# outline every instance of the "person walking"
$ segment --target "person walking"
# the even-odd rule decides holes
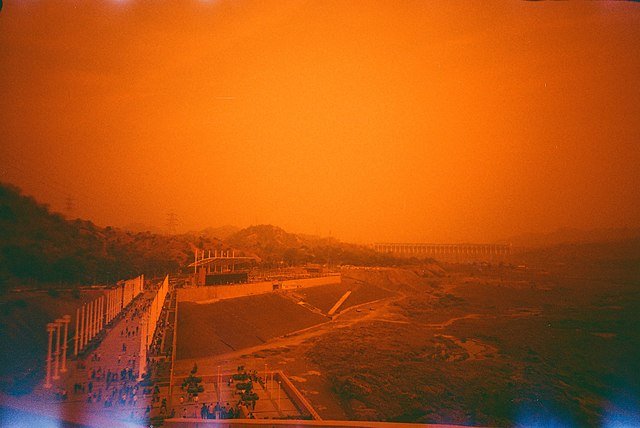
[[[208,410],[207,411],[207,407],[205,403],[203,403],[201,407],[200,412],[201,419],[206,419]]]

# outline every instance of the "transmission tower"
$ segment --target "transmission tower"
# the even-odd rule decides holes
[[[178,223],[178,219],[176,213],[172,211],[168,213],[167,214],[167,228],[168,234],[172,235],[176,234]]]
[[[73,211],[75,207],[75,201],[71,196],[67,196],[65,200],[65,210],[67,214],[68,218],[71,218]]]

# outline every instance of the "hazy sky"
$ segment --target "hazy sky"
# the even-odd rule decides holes
[[[176,212],[182,231],[227,224],[273,223],[293,232],[331,234],[348,241],[492,241],[524,232],[543,232],[566,226],[582,228],[640,226],[640,4],[612,2],[550,2],[314,1],[101,1],[6,1],[0,16],[0,180],[14,184],[61,212],[69,195],[75,202],[73,214],[106,225],[123,226],[135,222],[164,227],[168,211]]]

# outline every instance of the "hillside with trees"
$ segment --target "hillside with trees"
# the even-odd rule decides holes
[[[309,263],[313,263],[337,265],[341,264],[379,266],[384,266],[404,263],[397,258],[376,252],[370,247],[342,242],[334,238],[313,236],[289,233],[279,227],[271,225],[257,225],[243,229],[229,236],[225,241],[230,246],[258,256],[266,266],[272,266],[281,263],[291,266]]]
[[[153,276],[179,272],[192,261],[195,248],[214,249],[235,249],[241,253],[259,256],[265,267],[282,265],[293,266],[308,263],[330,264],[373,265],[382,266],[407,263],[388,255],[381,254],[366,246],[345,243],[335,239],[289,233],[274,225],[258,225],[239,230],[228,226],[219,230],[210,228],[199,232],[177,235],[163,235],[147,231],[136,232],[110,227],[100,227],[87,220],[69,220],[28,196],[24,195],[14,186],[0,183],[0,290],[47,285],[61,285],[70,286],[109,283],[141,274]],[[215,236],[224,234],[224,241]]]
[[[147,232],[136,233],[111,227],[102,228],[86,220],[67,220],[59,214],[51,212],[47,206],[38,203],[32,198],[21,194],[18,188],[5,184],[0,184],[0,290],[17,287],[48,284],[78,285],[114,282],[143,273],[149,276],[160,275],[170,272],[177,272],[193,258],[193,249],[197,246],[201,247],[219,245],[218,241],[209,238],[193,235],[160,235]]]

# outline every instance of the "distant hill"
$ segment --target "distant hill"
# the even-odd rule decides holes
[[[166,233],[160,228],[155,226],[151,226],[141,223],[131,223],[127,225],[122,227],[122,229],[128,231],[136,233],[143,232],[148,232],[156,234],[161,234]]]
[[[45,283],[58,284],[83,284],[110,283],[142,273],[149,275],[159,275],[177,271],[192,260],[194,248],[219,245],[218,241],[203,236],[189,235],[166,236],[145,232],[136,233],[109,227],[99,227],[90,222],[78,219],[72,221],[64,219],[61,215],[50,212],[46,206],[38,203],[32,198],[21,194],[20,190],[13,186],[0,183],[0,291],[11,287]]]
[[[295,235],[287,232],[278,227],[270,225],[257,225],[240,230],[226,238],[226,243],[235,248],[241,249],[252,253],[269,262],[276,262],[284,260],[287,252],[292,256],[294,252],[299,252],[301,257],[309,255],[309,250],[301,239]],[[294,260],[286,260],[290,263]]]
[[[603,242],[610,242],[636,238],[640,238],[640,228],[603,228],[588,230],[584,230],[573,228],[562,228],[553,232],[547,233],[532,233],[515,236],[507,240],[513,244],[515,248],[537,248],[554,246],[562,244],[575,244]]]
[[[224,242],[231,246],[253,254],[261,258],[266,265],[273,265],[283,262],[289,265],[296,265],[306,263],[368,265],[381,265],[381,266],[407,263],[388,255],[379,253],[368,247],[341,242],[336,239],[289,233],[276,226],[270,225],[257,225],[243,229],[229,236]]]
[[[226,226],[214,227],[209,227],[197,233],[208,238],[222,240],[226,240],[227,238],[240,230],[238,227],[230,225],[224,225]]]

